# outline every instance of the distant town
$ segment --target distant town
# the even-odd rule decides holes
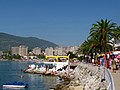
[[[41,59],[45,59],[45,56],[58,56],[56,55],[61,56],[67,56],[69,53],[74,55],[73,58],[75,57],[79,58],[77,57],[81,54],[77,53],[80,47],[81,46],[69,46],[63,47],[61,46],[53,48],[54,47],[49,47],[44,50],[43,51],[40,47],[36,47],[32,49],[34,50],[29,50],[29,47],[25,45],[19,45],[21,46],[17,46],[11,47],[11,48],[10,50],[6,50],[0,51],[0,59],[11,60],[17,59],[22,60],[29,60],[38,59],[36,60]],[[119,40],[114,40],[114,45],[113,45],[115,49],[116,50],[120,50],[120,44]]]
[[[40,49],[42,48],[36,47],[32,50],[29,50],[29,47],[25,45],[21,45],[19,46],[11,47],[11,50],[8,50],[0,51],[0,58],[2,59],[6,59],[10,60],[15,59],[22,59],[26,60],[31,59],[44,59],[46,55],[47,56],[55,56],[59,55],[60,56],[64,55],[65,57],[69,52],[73,52],[71,53],[76,54],[77,50],[78,50],[79,46],[72,46],[62,47],[58,47],[52,48],[54,47],[49,47],[44,50]]]

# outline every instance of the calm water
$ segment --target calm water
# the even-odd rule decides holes
[[[26,67],[31,63],[26,62],[22,62],[8,61],[0,61],[0,90],[14,90],[12,89],[6,89],[2,87],[2,84],[9,82],[18,81],[24,82],[29,84],[29,87],[28,88],[20,89],[18,90],[50,90],[48,89],[53,87],[59,82],[58,77],[50,76],[46,76],[40,75],[42,76],[35,74],[30,74],[21,72],[21,68],[22,69],[28,68]],[[21,77],[22,75],[22,79]]]

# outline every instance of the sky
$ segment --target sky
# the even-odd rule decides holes
[[[120,0],[0,0],[0,32],[6,33],[17,36],[28,37],[35,37],[53,42],[54,43],[61,46],[72,46],[79,45],[84,42],[87,38],[89,34],[90,28],[92,28],[92,24],[93,24],[102,19],[107,19],[112,21],[110,22],[114,22],[118,24],[116,25],[120,25]]]

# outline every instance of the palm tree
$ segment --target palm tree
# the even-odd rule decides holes
[[[88,39],[89,40],[85,41],[84,42],[80,47],[78,51],[80,53],[84,54],[84,56],[89,55],[91,55],[91,60],[93,58],[93,54],[95,51],[96,50],[95,45],[96,45],[93,41]]]
[[[109,51],[113,49],[113,42],[111,42],[111,39],[114,38],[120,37],[120,26],[118,27],[117,28],[116,23],[111,22],[111,20],[104,19],[106,20],[101,19],[101,21],[97,21],[97,23],[92,25],[92,29],[91,27],[89,35],[86,41],[84,41],[84,42],[80,47],[78,51],[78,53],[80,52],[84,54],[88,54],[91,53],[91,58],[93,53],[99,53],[97,52],[102,53],[106,53],[106,51]]]
[[[89,54],[89,41],[84,41],[84,43],[82,43],[82,44],[79,48],[78,52],[76,53],[83,54],[84,54],[84,58],[85,60],[85,56]]]
[[[84,54],[88,54],[89,52],[89,41],[84,41],[80,47],[78,51],[80,53]]]
[[[115,32],[114,30],[115,38],[112,39],[113,43],[113,45],[114,45],[119,42],[120,42],[120,26],[117,26]]]
[[[115,36],[114,33],[116,27],[116,23],[111,23],[111,20],[106,20],[108,19],[105,20],[101,19],[101,21],[97,21],[97,24],[93,24],[93,26],[90,30],[90,36],[88,36],[92,38],[95,37],[93,38],[97,37],[98,40],[97,40],[101,49],[102,50],[100,51],[105,53],[108,46],[109,48],[110,44],[108,43],[112,43],[109,41]]]
[[[120,26],[119,26],[117,27],[116,28],[116,29],[114,33],[115,34],[117,39],[119,39],[120,37]]]

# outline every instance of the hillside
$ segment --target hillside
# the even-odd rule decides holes
[[[14,46],[25,45],[29,47],[29,51],[30,50],[36,47],[40,47],[41,49],[45,49],[47,47],[56,47],[57,45],[51,42],[41,39],[39,39],[35,37],[24,37],[16,36],[4,33],[0,33],[0,50],[7,50]]]

